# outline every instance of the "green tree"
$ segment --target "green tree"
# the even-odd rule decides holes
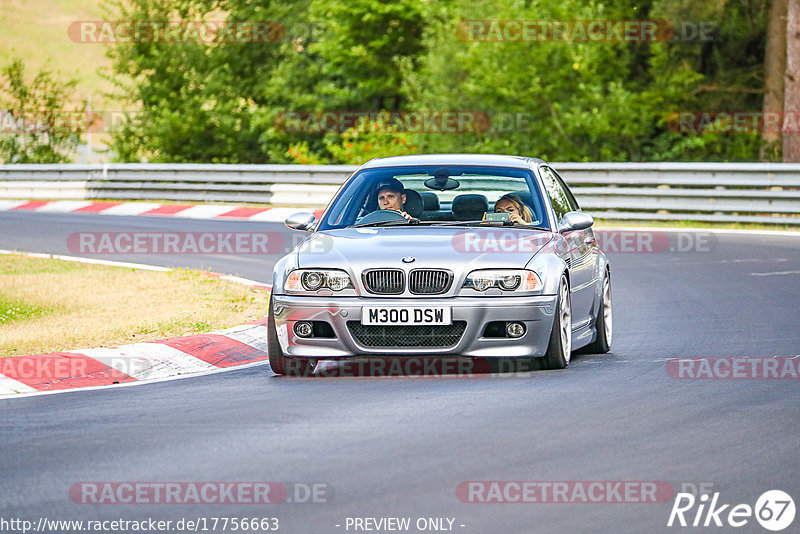
[[[342,132],[341,136],[332,134],[324,135],[325,154],[312,154],[306,142],[294,144],[288,149],[287,154],[294,162],[304,164],[326,164],[330,163],[349,164],[361,164],[374,158],[407,155],[416,153],[417,149],[411,141],[411,135],[398,131],[397,127],[391,125],[385,112],[374,121],[362,120],[356,125]]]
[[[540,20],[555,21],[632,18],[632,12],[610,6],[610,2],[567,0],[556,2],[501,1],[446,4],[435,13],[425,37],[426,51],[420,70],[406,64],[404,77],[412,108],[428,110],[465,110],[485,112],[493,122],[490,129],[481,133],[419,134],[416,142],[426,152],[520,153],[564,161],[643,159],[641,139],[650,136],[653,125],[645,82],[632,76],[635,52],[628,43],[562,42],[552,40],[502,41],[471,40],[462,30],[464,21]]]
[[[764,87],[764,59],[769,0],[494,0],[423,2],[409,0],[387,3],[376,0],[116,0],[118,20],[218,20],[222,12],[226,22],[275,21],[286,32],[271,42],[136,42],[115,44],[112,54],[115,76],[126,102],[142,111],[113,136],[112,147],[119,160],[252,162],[345,161],[383,151],[518,153],[536,155],[558,161],[757,160],[761,141],[757,133],[721,133],[711,128],[688,132],[675,129],[674,118],[679,111],[761,110]],[[281,118],[288,112],[332,111],[469,111],[491,117],[491,128],[475,132],[431,133],[390,132],[408,137],[404,148],[371,132],[354,143],[338,130],[319,133],[287,130]],[[615,21],[669,20],[679,31],[711,27],[713,32],[682,41],[680,34],[666,42],[625,40],[591,41],[532,40],[519,42],[471,41],[463,30],[464,20]],[[360,150],[346,150],[349,142]]]
[[[273,161],[286,161],[286,148],[298,144],[308,146],[310,153],[325,159],[333,157],[333,163],[343,161],[332,155],[328,147],[341,144],[343,132],[333,131],[327,134],[289,133],[283,131],[279,118],[285,111],[376,111],[401,109],[407,101],[402,86],[401,62],[415,64],[424,50],[422,35],[426,22],[426,5],[415,0],[404,0],[388,3],[377,0],[310,0],[293,6],[294,12],[283,15],[290,33],[278,52],[280,60],[263,82],[260,92],[264,105],[258,109],[255,119],[263,131],[262,140],[264,149]],[[298,35],[290,30],[299,22],[308,29],[306,35]],[[244,2],[245,14],[236,16],[253,16],[254,6]]]
[[[132,0],[129,5],[121,0],[114,4],[113,19],[136,22],[154,21],[167,24],[171,21],[186,22],[179,30],[177,40],[166,40],[153,37],[116,43],[110,50],[118,93],[116,98],[139,111],[119,129],[112,133],[111,148],[119,161],[206,162],[221,162],[230,163],[267,161],[258,148],[258,132],[254,131],[250,121],[256,103],[240,90],[229,64],[220,59],[221,44],[200,40],[190,30],[197,22],[206,20],[223,3],[200,0],[184,0],[177,2],[166,0]]]
[[[692,36],[693,26],[698,28],[696,38],[653,44],[650,65],[656,117],[659,125],[645,154],[651,160],[718,161],[757,161],[763,140],[757,131],[714,131],[713,127],[695,131],[677,131],[669,126],[670,115],[680,110],[712,113],[724,111],[761,112],[765,90],[765,74],[764,59],[770,0],[720,0],[716,2],[694,2],[690,0],[659,0],[653,6],[652,17],[674,21],[678,32],[677,39]],[[689,29],[681,32],[678,24],[685,24]]]
[[[85,106],[72,104],[77,80],[59,81],[50,70],[39,71],[30,83],[26,82],[24,61],[16,59],[0,70],[0,163],[63,163],[71,160],[80,141],[80,134],[90,126]]]
[[[116,43],[111,52],[115,77],[123,100],[142,111],[113,135],[112,149],[120,160],[253,162],[292,161],[286,150],[294,144],[306,141],[314,152],[325,152],[323,136],[285,133],[274,118],[286,110],[378,110],[398,107],[402,101],[401,76],[396,64],[399,58],[415,57],[421,50],[420,36],[425,22],[417,1],[407,0],[387,5],[376,0],[341,1],[303,0],[222,1],[186,0],[177,3],[166,0],[116,0],[113,19],[141,21],[206,20],[224,10],[227,24],[245,21],[274,21],[286,30],[282,38],[269,42],[146,42]]]
[[[717,2],[698,2],[691,0],[593,0],[528,1],[500,0],[441,4],[433,16],[423,39],[427,48],[419,69],[409,65],[404,70],[404,83],[413,109],[461,109],[484,111],[494,119],[492,129],[478,134],[421,134],[415,142],[426,152],[496,152],[530,154],[560,161],[727,160],[757,160],[760,140],[756,133],[679,132],[670,121],[677,111],[759,110],[763,89],[763,48],[768,0],[721,0]],[[679,30],[696,31],[695,35],[678,35],[668,41],[586,42],[531,41],[515,42],[469,41],[458,29],[464,20],[502,20],[506,19],[571,21],[578,20],[667,20]],[[700,30],[710,26],[713,31],[701,35]]]

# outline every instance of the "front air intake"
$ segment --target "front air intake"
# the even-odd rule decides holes
[[[405,289],[405,273],[400,269],[373,269],[362,272],[362,278],[366,289],[369,293],[384,295],[393,295],[402,294]]]
[[[453,281],[453,275],[451,271],[436,269],[416,269],[411,271],[409,278],[409,288],[411,293],[422,295],[435,295],[444,293],[448,291]]]

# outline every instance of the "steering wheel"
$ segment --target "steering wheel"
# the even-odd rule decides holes
[[[375,211],[368,214],[361,219],[357,221],[357,224],[368,224],[387,221],[398,220],[403,220],[406,218],[395,210],[389,210],[381,209],[376,211]]]

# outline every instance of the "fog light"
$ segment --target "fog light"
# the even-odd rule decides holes
[[[525,332],[525,328],[523,324],[518,322],[510,322],[506,324],[506,332],[509,337],[516,338],[521,337]]]
[[[304,321],[299,322],[295,323],[294,328],[295,333],[300,337],[306,338],[311,337],[312,333],[312,323]]]

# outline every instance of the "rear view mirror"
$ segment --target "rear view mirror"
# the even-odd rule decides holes
[[[461,184],[457,180],[450,178],[450,172],[446,169],[439,169],[434,173],[434,177],[426,180],[424,184],[427,188],[442,191],[450,190],[458,188]]]

